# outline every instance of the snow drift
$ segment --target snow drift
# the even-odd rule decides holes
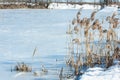
[[[105,70],[102,68],[97,68],[99,67],[93,68],[91,68],[87,70],[88,71],[84,73],[86,74],[82,75],[81,80],[119,80],[120,78],[120,66],[118,65],[116,65],[109,68],[110,69]]]

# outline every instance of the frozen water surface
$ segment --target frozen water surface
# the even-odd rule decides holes
[[[66,39],[66,35],[65,33],[69,23],[69,20],[74,17],[77,10],[39,10],[23,9],[13,10],[7,9],[9,10],[0,10],[0,18],[1,16],[0,23],[0,66],[1,64],[0,69],[1,73],[0,74],[0,78],[3,80],[46,80],[44,79],[51,80],[57,80],[58,78],[58,72],[62,66],[65,66],[63,60],[64,60],[64,56],[66,53],[66,48],[65,50],[66,44],[65,46]],[[47,76],[36,77],[30,76],[33,73],[27,74],[26,74],[23,76],[18,76],[16,79],[16,72],[12,72],[10,71],[11,67],[13,68],[16,63],[17,65],[17,62],[22,62],[22,61],[32,66],[34,71],[41,71],[41,65],[45,65],[45,67],[49,69]],[[33,59],[32,55],[35,47],[37,47],[36,53]],[[60,62],[56,62],[56,58],[58,61]]]

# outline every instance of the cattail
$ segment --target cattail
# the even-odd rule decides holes
[[[72,25],[75,25],[77,23],[77,19],[74,18],[72,21]]]
[[[113,28],[117,28],[117,27],[119,23],[118,18],[116,18],[114,19]]]
[[[72,29],[70,24],[69,27],[66,33],[67,34],[72,34]]]
[[[92,32],[90,32],[89,37],[89,42],[94,40]]]
[[[93,22],[92,27],[93,25],[92,29],[94,30],[97,29],[97,28],[100,24],[98,19],[97,19]]]
[[[107,21],[111,24],[115,22],[113,21],[112,17],[108,16],[106,19],[106,21]]]
[[[87,19],[86,22],[86,27],[89,27],[90,25],[90,19]]]
[[[110,29],[107,33],[107,41],[110,41],[111,32]]]
[[[83,25],[84,21],[82,19],[80,22],[80,26],[83,27]]]
[[[110,58],[110,55],[109,50],[106,56],[106,68],[110,68],[108,67],[112,66],[113,62],[113,60],[114,59]]]
[[[59,78],[61,80],[63,80],[63,66],[60,71]]]
[[[79,31],[79,30],[78,26],[75,26],[74,29],[75,33],[78,33]]]
[[[74,56],[72,56],[71,59],[71,63],[70,63],[73,68],[75,64],[74,60]]]
[[[80,41],[78,38],[76,38],[71,41],[75,44],[77,44],[77,51],[76,55],[77,57],[79,49]]]
[[[109,31],[108,29],[107,36],[107,40],[109,41],[114,39],[115,40],[116,39],[116,35],[114,31],[110,29]]]
[[[69,64],[70,67],[74,67],[74,63],[75,65],[74,60],[74,56],[72,54],[68,60],[67,62],[66,60],[67,67]]]
[[[86,47],[87,55],[91,54],[92,52],[90,48],[90,43],[89,45],[88,41],[86,41]]]
[[[109,21],[110,20],[110,16],[107,16],[106,19],[106,21]]]
[[[117,12],[114,12],[112,16],[112,20],[117,14]]]
[[[34,48],[36,49],[34,49],[32,57],[34,57],[35,54],[37,50],[37,47]]]
[[[110,44],[107,44],[106,47],[108,49],[112,48],[111,47]]]
[[[81,20],[79,19],[77,19],[77,24],[80,24]]]
[[[114,54],[112,55],[113,59],[118,59],[119,61],[120,57],[119,51],[120,53],[119,47],[116,47],[114,50]]]
[[[77,19],[81,19],[80,18],[81,13],[79,11],[76,16],[77,16]]]
[[[99,23],[98,27],[99,33],[101,31],[102,33],[102,27]]]
[[[103,39],[102,38],[103,34],[102,26],[100,25],[98,26],[99,34],[99,38]]]
[[[79,68],[77,64],[75,64],[74,66],[75,72],[76,77],[79,73]]]
[[[93,60],[92,59],[92,55],[90,53],[87,58],[87,65],[90,67],[94,66],[92,64]]]
[[[81,56],[80,53],[77,59],[76,63],[78,66],[79,67],[83,66],[82,65],[81,58]]]
[[[88,30],[86,28],[84,32],[85,37],[88,37]]]
[[[76,38],[71,41],[77,44],[80,44],[80,40],[77,38]]]
[[[91,16],[91,20],[92,22],[95,18],[96,11],[94,11],[95,12],[92,12]]]
[[[85,18],[87,17],[83,18],[80,22],[81,27],[86,25],[87,18]]]

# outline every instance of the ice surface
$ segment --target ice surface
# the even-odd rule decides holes
[[[35,9],[37,10],[27,9],[16,9],[12,10],[10,9],[4,10],[0,10],[0,18],[1,16],[0,23],[0,66],[1,64],[0,69],[1,73],[0,74],[0,79],[5,80],[46,80],[44,79],[51,80],[58,80],[58,75],[61,67],[65,66],[64,61],[64,57],[66,54],[66,35],[65,33],[71,19],[72,18],[76,15],[74,14],[77,13],[77,10],[43,10]],[[49,73],[48,72],[47,76],[45,75],[37,77],[37,78],[33,76],[33,73],[28,73],[24,75],[18,75],[16,78],[15,75],[19,73],[13,72],[11,72],[11,68],[15,68],[14,67],[17,63],[18,62],[24,62],[33,67],[33,72],[36,71],[40,72],[41,74],[41,65],[43,65],[47,68]],[[37,48],[36,53],[34,57],[32,57],[33,52],[35,48],[36,46]],[[29,76],[30,74],[31,76],[31,77]],[[57,58],[57,62],[56,60]]]

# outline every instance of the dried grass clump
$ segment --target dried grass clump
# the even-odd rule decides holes
[[[22,63],[18,63],[15,67],[14,69],[15,71],[24,72],[31,72],[32,70],[32,68],[23,62]]]

